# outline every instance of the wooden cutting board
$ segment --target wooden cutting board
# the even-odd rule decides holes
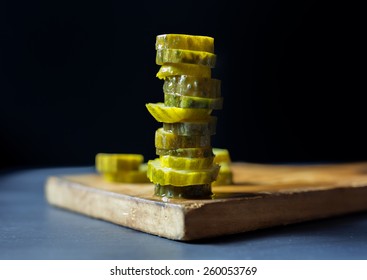
[[[192,240],[244,232],[270,227],[284,225],[361,211],[367,210],[367,162],[352,163],[313,165],[273,165],[242,163],[235,163],[231,165],[234,175],[234,185],[213,187],[214,199],[187,200],[181,199],[164,199],[153,195],[154,186],[150,184],[127,184],[106,182],[99,174],[86,174],[49,177],[45,186],[45,194],[48,202],[52,205],[148,233],[175,240]]]

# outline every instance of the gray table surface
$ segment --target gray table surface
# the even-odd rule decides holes
[[[133,260],[146,259],[175,259],[222,259],[287,260],[328,259],[332,260],[341,259],[367,259],[367,212],[359,213],[338,217],[262,230],[241,234],[187,243],[169,240],[64,210],[50,206],[46,201],[44,195],[44,185],[48,176],[62,174],[72,174],[90,172],[94,172],[93,167],[72,167],[70,168],[52,168],[0,171],[0,259],[27,259],[43,260],[52,259],[56,260],[65,259],[101,260],[106,259],[129,259]]]

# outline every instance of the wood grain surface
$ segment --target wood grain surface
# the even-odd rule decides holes
[[[214,199],[189,200],[185,199],[169,199],[153,196],[153,184],[127,184],[106,182],[99,174],[84,174],[69,176],[56,176],[48,178],[45,188],[46,199],[52,205],[148,233],[175,240],[193,240],[250,231],[258,229],[283,225],[318,219],[367,210],[367,162],[312,165],[274,165],[243,163],[232,163],[231,167],[234,174],[234,185],[213,187]]]

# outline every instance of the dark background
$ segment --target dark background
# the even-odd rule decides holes
[[[365,34],[363,9],[349,2],[301,1],[116,1],[0,1],[0,168],[28,166],[93,165],[95,154],[101,152],[126,153],[142,153],[147,160],[155,157],[154,131],[162,125],[149,116],[144,103],[163,101],[162,82],[154,77],[159,68],[155,63],[155,38],[157,34],[180,33],[211,36],[215,38],[215,51],[219,60],[212,76],[222,80],[223,110],[215,112],[218,117],[217,135],[213,136],[213,146],[228,148],[234,161],[265,162],[315,162],[367,160],[366,118],[364,96],[366,92],[363,56],[366,47],[362,45]]]

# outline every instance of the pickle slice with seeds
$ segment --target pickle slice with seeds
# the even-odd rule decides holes
[[[194,170],[180,170],[164,167],[162,167],[159,159],[158,159],[148,161],[148,166],[147,175],[151,182],[155,184],[164,185],[172,185],[177,187],[182,186],[200,185],[205,184],[209,184],[215,180],[218,174],[219,170],[219,165],[213,165],[210,169]]]
[[[199,97],[185,96],[174,94],[170,94],[166,93],[164,96],[164,102],[166,106],[170,106],[182,108],[190,108],[195,109],[193,108],[208,109],[215,110],[222,109],[223,103],[223,99],[221,98],[203,98]]]
[[[178,157],[167,155],[163,156],[160,156],[160,162],[162,167],[168,167],[173,169],[190,170],[207,169],[212,167],[214,157],[203,157],[199,158],[183,157]]]
[[[168,48],[181,49],[201,51],[209,52],[214,54],[214,38],[207,36],[190,35],[182,34],[164,34],[156,36],[156,42],[155,46],[157,50]]]
[[[213,152],[211,147],[206,147],[202,148],[189,148],[169,149],[156,149],[156,154],[160,156],[169,155],[179,157],[207,157],[214,156]]]
[[[146,106],[151,115],[159,122],[172,123],[190,121],[204,121],[210,119],[210,114],[213,110],[205,109],[193,109],[187,108],[169,107],[164,105],[164,103],[147,103]]]
[[[144,159],[143,155],[139,154],[116,154],[100,153],[96,155],[95,161],[96,165],[96,169],[100,172],[115,172],[123,170],[137,170],[142,163],[143,163]]]
[[[182,63],[172,64],[174,63],[167,63],[163,65],[162,65],[156,75],[159,79],[165,79],[166,77],[180,75],[185,75],[199,77],[210,78],[211,76],[211,68],[205,66],[192,64]]]
[[[155,147],[159,149],[167,149],[190,148],[196,148],[207,147],[211,145],[211,139],[210,135],[185,136],[179,135],[163,130],[163,128],[156,129],[155,138]]]
[[[178,135],[192,136],[197,135],[214,135],[216,132],[217,117],[212,116],[209,121],[203,122],[190,122],[168,123],[163,123],[163,129],[168,132],[171,132]]]
[[[214,68],[216,63],[216,55],[212,53],[200,51],[187,50],[179,49],[161,49],[156,51],[156,65],[163,65],[167,63],[182,63],[202,65],[207,67]]]
[[[154,194],[157,196],[171,198],[183,198],[187,199],[204,198],[209,198],[213,195],[211,185],[209,184],[196,185],[188,186],[184,186],[178,187],[170,185],[162,185],[156,184],[154,190]]]
[[[166,77],[163,85],[163,89],[164,93],[178,94],[182,95],[199,97],[210,98],[219,98],[221,95],[221,81],[217,79],[205,78],[201,78],[193,76],[181,75],[176,76],[170,76]]]

